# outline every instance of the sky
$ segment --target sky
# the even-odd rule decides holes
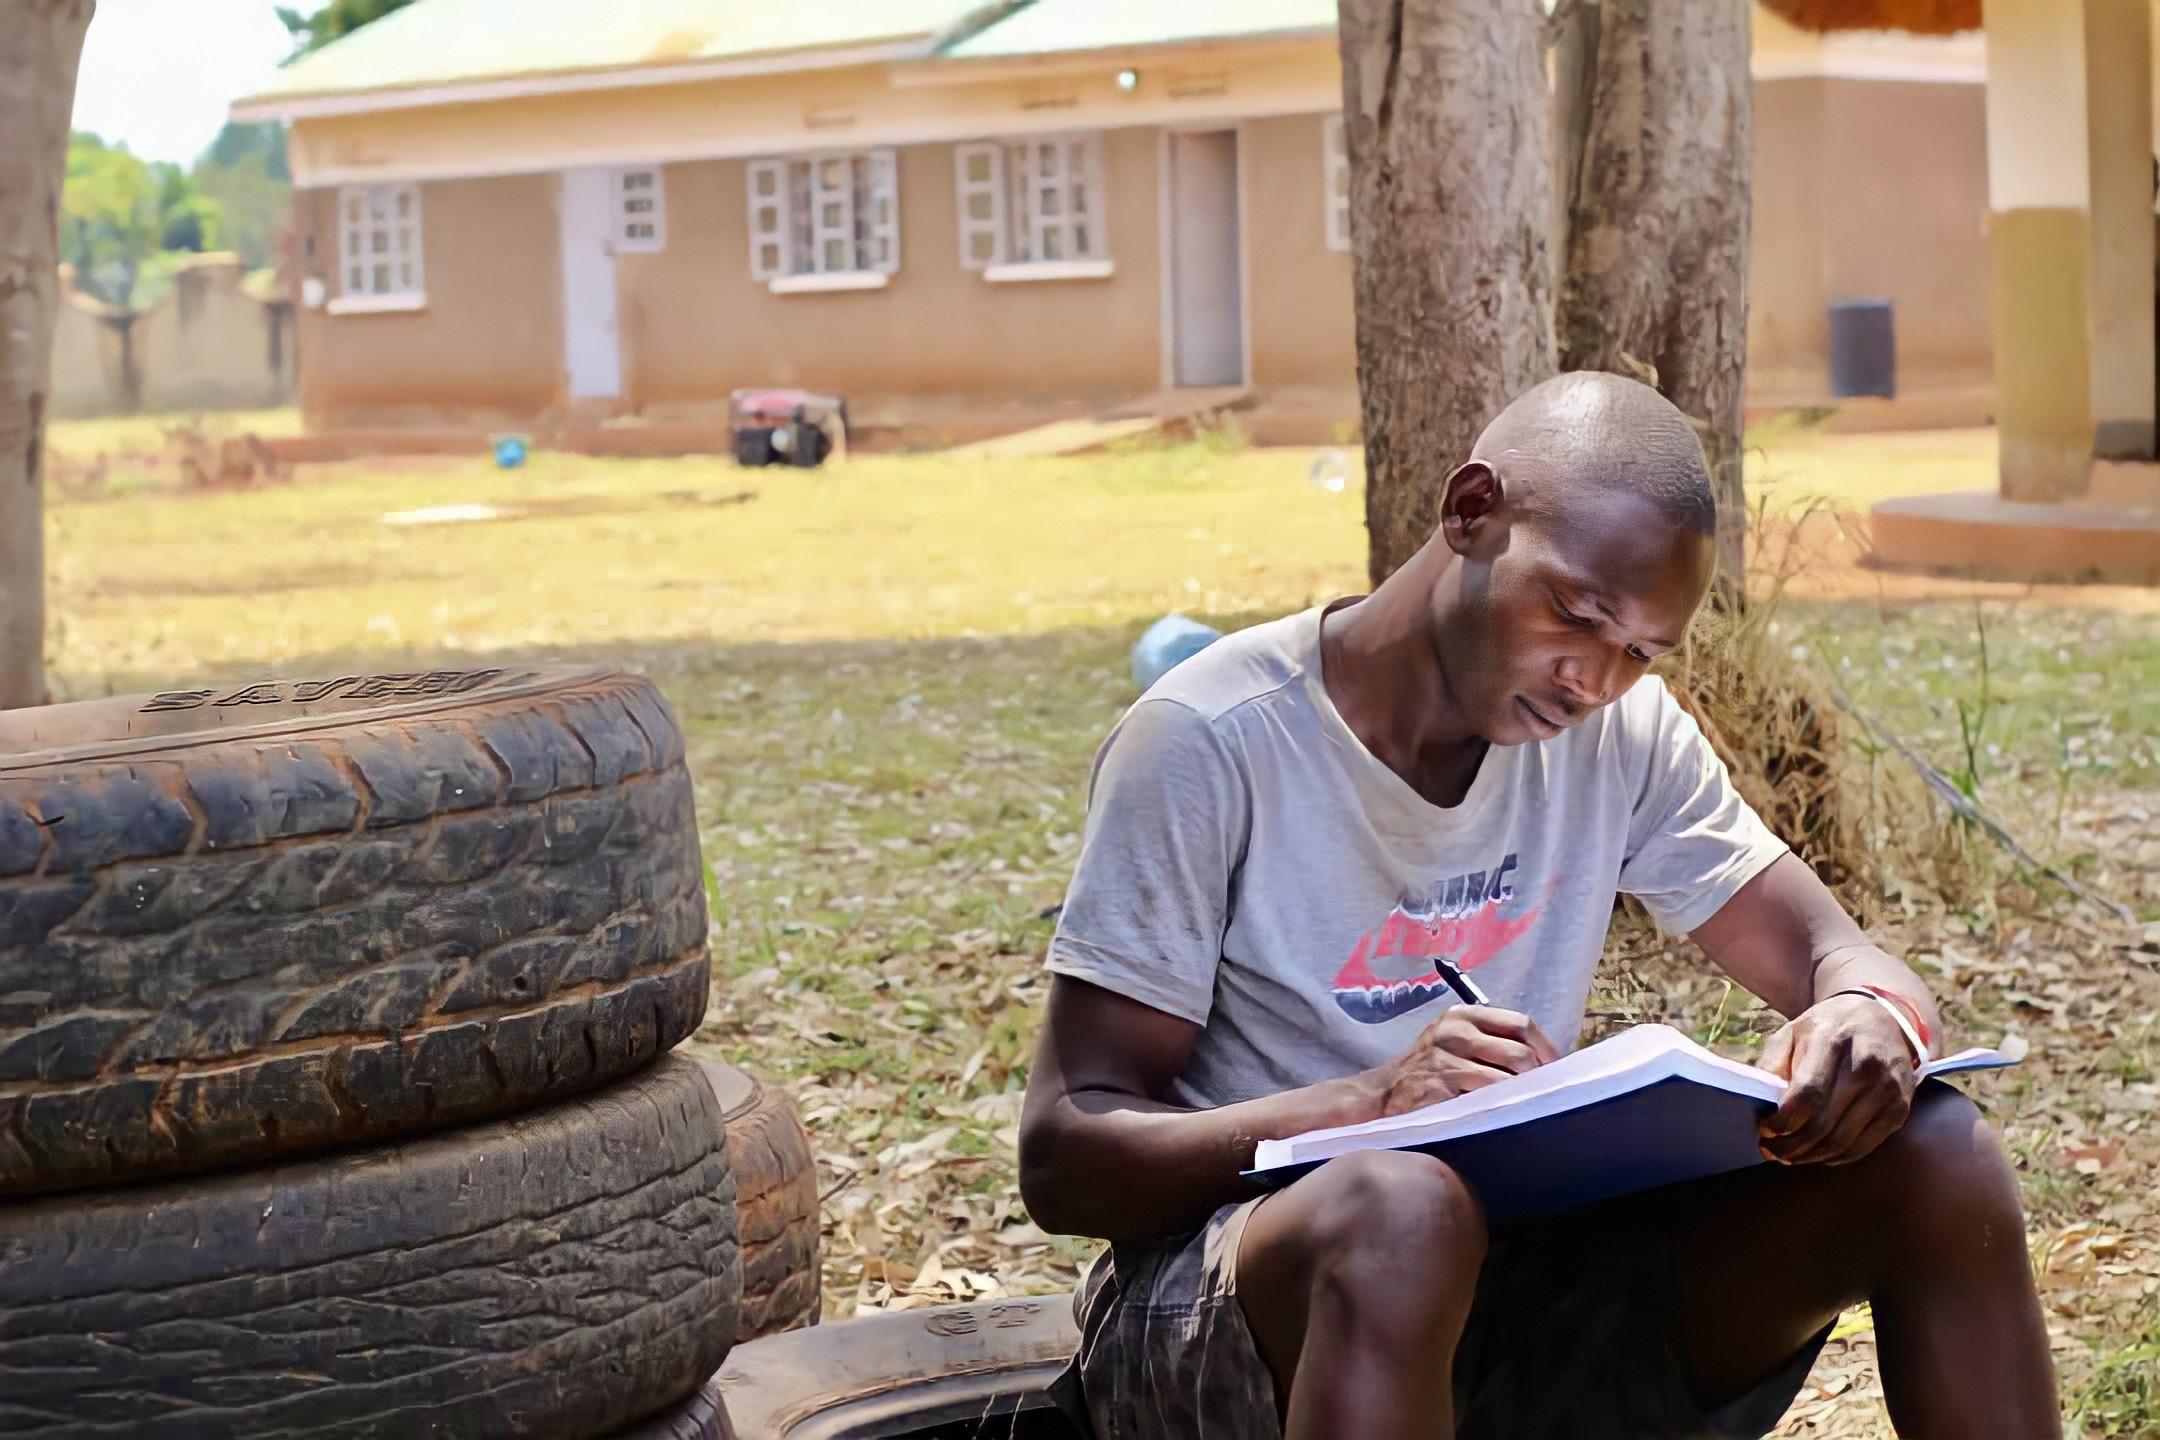
[[[99,0],[82,56],[73,117],[74,128],[93,131],[110,141],[122,141],[139,157],[190,164],[209,145],[225,122],[229,102],[260,87],[292,49],[292,40],[275,14],[276,0]],[[302,10],[315,8],[308,0],[285,0]]]

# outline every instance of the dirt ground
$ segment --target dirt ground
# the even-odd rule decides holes
[[[1895,497],[1996,489],[1998,441],[1992,428],[1865,434],[1831,434],[1773,420],[1754,432],[1746,462],[1748,495],[1762,513],[1751,537],[1752,562],[1760,568],[1791,572],[1788,593],[1801,599],[1870,601],[1888,605],[1955,599],[2101,609],[2136,615],[2160,613],[2160,588],[2116,585],[2021,585],[1887,571],[1872,564],[1866,512],[1875,502]]]
[[[1786,591],[1798,600],[1858,600],[1892,607],[1941,600],[2027,603],[2037,606],[2100,610],[2135,616],[2160,615],[2160,588],[2109,584],[2022,584],[1885,570],[1873,563],[1865,515],[1847,511],[1823,511],[1795,519],[1774,515],[1758,528],[1752,551],[1759,565],[1792,568]]]

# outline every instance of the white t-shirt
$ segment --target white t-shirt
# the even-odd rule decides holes
[[[1578,1033],[1616,892],[1634,893],[1668,931],[1690,932],[1786,849],[1738,794],[1712,748],[1655,677],[1552,740],[1489,749],[1462,803],[1437,808],[1362,746],[1338,714],[1321,681],[1318,608],[1230,635],[1168,673],[1126,714],[1096,758],[1085,838],[1047,967],[1204,1026],[1175,1092],[1180,1104],[1222,1105],[1357,1072],[1396,1057],[1455,998],[1431,962],[1437,954],[1469,973],[1496,1005],[1528,1012],[1563,1049]]]

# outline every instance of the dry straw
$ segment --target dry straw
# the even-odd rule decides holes
[[[1802,29],[1820,32],[1844,30],[1893,30],[1935,35],[1978,29],[1982,23],[1981,0],[1763,0],[1764,7]]]
[[[1915,885],[1946,901],[1967,898],[1977,878],[1963,837],[1934,805],[1921,781],[1893,758],[1884,764],[1881,747],[1837,708],[1825,677],[1778,639],[1777,617],[1786,587],[1799,567],[1796,538],[1802,521],[1770,523],[1758,512],[1752,531],[1759,539],[1781,533],[1783,546],[1756,545],[1754,596],[1747,605],[1705,604],[1680,647],[1657,667],[1683,709],[1694,718],[1730,772],[1743,798],[1855,910],[1871,918],[1888,895]]]

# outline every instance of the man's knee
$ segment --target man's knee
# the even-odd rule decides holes
[[[1453,1171],[1437,1159],[1409,1152],[1358,1152],[1332,1160],[1259,1208],[1245,1231],[1239,1254],[1240,1290],[1250,1324],[1279,1380],[1290,1374],[1308,1325],[1319,1317],[1360,1330],[1367,1347],[1418,1355],[1467,1316],[1486,1249],[1485,1219],[1473,1195]]]
[[[1969,1098],[1945,1084],[1923,1084],[1906,1124],[1877,1152],[1891,1202],[1937,1217],[1953,1214],[2015,1214],[2018,1207],[2015,1173],[1998,1132]]]
[[[1314,1219],[1307,1236],[1316,1270],[1344,1279],[1385,1274],[1399,1285],[1446,1285],[1449,1280],[1472,1281],[1485,1253],[1487,1234],[1481,1206],[1459,1176],[1441,1161],[1415,1152],[1367,1151],[1339,1157],[1315,1173]]]

